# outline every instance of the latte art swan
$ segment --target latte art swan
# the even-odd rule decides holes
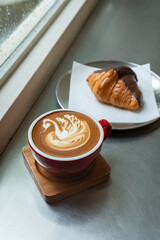
[[[67,114],[63,116],[65,117],[58,117],[57,116],[56,121],[54,121],[48,118],[43,119],[43,125],[44,131],[41,133],[46,132],[46,130],[50,128],[50,131],[46,134],[45,139],[46,144],[50,146],[51,148],[55,148],[61,150],[72,150],[80,147],[84,145],[90,138],[90,128],[88,124],[85,120],[80,120],[73,114],[71,115]]]

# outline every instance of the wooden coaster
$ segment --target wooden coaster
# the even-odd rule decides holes
[[[50,203],[58,201],[73,195],[77,193],[82,191],[108,180],[111,170],[109,166],[102,156],[100,154],[97,158],[94,166],[91,170],[88,175],[79,180],[71,182],[57,181],[53,179],[52,180],[45,177],[38,171],[37,164],[32,154],[29,146],[25,146],[22,150],[22,151],[24,158],[25,163],[28,169],[42,196],[47,203]]]

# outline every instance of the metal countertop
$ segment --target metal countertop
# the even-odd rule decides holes
[[[0,233],[1,239],[21,239],[25,240],[32,239],[52,239],[56,240],[61,239],[88,239],[110,239],[124,239],[122,240],[135,239],[156,240],[160,239],[160,124],[160,120],[145,127],[131,130],[119,131],[112,131],[111,135],[104,143],[101,153],[111,167],[111,176],[108,182],[107,182],[54,204],[49,205],[45,203],[24,164],[21,150],[23,146],[27,145],[27,131],[30,124],[36,117],[45,112],[54,109],[59,108],[55,94],[55,89],[58,79],[66,72],[70,69],[74,60],[82,63],[103,60],[119,60],[133,62],[139,64],[150,63],[152,71],[160,75],[160,32],[159,28],[160,24],[160,13],[159,15],[160,4],[160,0],[143,0],[137,1],[119,0],[101,0],[98,4],[63,59],[57,70],[15,134],[2,156],[0,162]]]

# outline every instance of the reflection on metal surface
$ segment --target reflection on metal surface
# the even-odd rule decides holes
[[[69,71],[69,72],[62,76],[62,78],[60,78],[57,84],[56,90],[56,94],[57,100],[59,104],[62,108],[68,108],[69,93],[70,81],[71,71]],[[139,65],[137,64],[128,62],[118,61],[100,61],[96,62],[92,62],[85,64],[93,67],[106,68],[113,68],[121,65],[125,65],[129,67],[135,67]],[[160,112],[160,78],[158,75],[151,71],[152,80],[152,84],[156,100],[159,112]],[[112,124],[112,128],[116,130],[122,130],[133,129],[148,125],[149,124],[157,120],[158,119],[154,119],[154,120],[148,122],[137,124],[122,124],[116,123]]]

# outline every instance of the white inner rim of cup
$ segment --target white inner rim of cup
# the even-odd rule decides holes
[[[51,160],[64,161],[71,161],[80,159],[90,155],[96,151],[100,146],[102,143],[104,138],[104,134],[103,129],[101,125],[98,121],[88,114],[85,113],[80,111],[69,109],[56,109],[58,110],[53,110],[45,113],[41,115],[33,121],[29,128],[28,133],[28,139],[29,143],[31,146],[33,151],[34,151],[38,154],[43,157]],[[43,152],[38,148],[37,148],[32,139],[32,131],[36,123],[42,118],[50,114],[55,112],[59,112],[60,111],[64,112],[65,111],[72,112],[76,112],[81,113],[91,118],[96,124],[99,128],[100,132],[100,137],[98,143],[89,151],[81,155],[80,155],[73,157],[55,157],[51,155],[47,154]]]

